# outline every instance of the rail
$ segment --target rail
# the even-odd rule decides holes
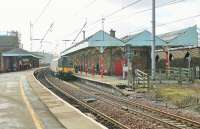
[[[171,118],[167,120],[174,120],[174,122],[178,122],[178,121],[182,123],[187,123],[187,125],[193,125],[195,127],[200,128],[200,123],[196,121],[179,116],[178,116],[174,114],[168,113],[164,111],[162,111],[158,109],[154,108],[141,104],[140,104],[136,102],[121,98],[122,97],[111,96],[111,95],[104,92],[103,93],[98,90],[96,91],[95,89],[94,91],[88,88],[87,87],[85,91],[93,93],[94,92],[99,92],[99,95],[104,95],[104,97],[112,99],[115,99],[117,101],[122,102],[126,105],[128,105],[129,106],[125,109],[128,110],[129,110],[146,117],[151,118],[151,119],[159,122],[174,128],[180,129],[180,127],[171,124],[166,122],[167,121],[163,121],[159,118],[148,115],[143,113],[144,112],[139,112],[130,107],[130,106],[137,107],[144,110],[155,114],[159,114],[159,115],[164,117],[165,118]],[[112,103],[111,101],[110,104]]]
[[[89,110],[98,116],[99,116],[105,120],[117,126],[118,128],[123,129],[131,129],[126,126],[113,119],[99,111],[90,106],[84,102],[83,102],[79,100],[73,96],[63,91],[63,90],[56,86],[46,78],[45,74],[44,76],[45,80],[55,89],[66,96],[67,96],[72,99],[78,103],[82,106]]]
[[[135,111],[132,107],[131,109],[130,106],[132,106],[137,107],[144,110],[144,111],[148,111],[152,113],[158,114],[164,118],[168,118],[172,120],[183,123],[186,123],[187,127],[188,125],[190,126],[191,124],[191,127],[200,128],[200,123],[196,121],[186,118],[182,117],[183,116],[178,116],[174,114],[168,113],[164,111],[162,111],[158,109],[154,108],[141,104],[140,104],[136,102],[125,99],[114,98],[117,99],[115,100],[120,99],[117,101],[120,101],[126,104],[127,105],[129,105],[129,107],[126,108],[130,111],[132,111],[136,112],[136,113],[141,115],[147,117],[164,124],[177,129],[178,129],[182,128],[178,126],[176,127],[172,125],[166,121],[164,121],[156,117],[150,116],[147,114],[143,114],[145,113]],[[95,111],[97,110],[91,107],[85,103],[77,99],[73,96],[72,97],[75,99],[82,105],[83,105],[88,108],[94,112],[98,112],[99,111]],[[109,118],[109,117],[100,112],[101,116],[106,119]],[[116,121],[111,118],[112,119],[108,121],[111,121],[113,123],[120,124],[120,123]],[[110,96],[106,95],[106,93],[105,92],[105,97],[111,97],[111,94]],[[46,79],[51,83],[47,78]],[[57,87],[53,86],[56,88],[59,88]],[[62,91],[63,92],[61,88],[60,91]],[[68,94],[65,92],[64,92],[64,93]],[[72,96],[70,94],[68,95]],[[53,83],[52,85],[54,85]],[[104,95],[103,93],[102,95]],[[122,126],[124,126],[123,124]]]

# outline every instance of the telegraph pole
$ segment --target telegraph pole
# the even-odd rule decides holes
[[[73,41],[75,40],[70,40],[64,39],[66,40],[61,40],[63,41],[65,45],[65,50],[66,48],[68,40],[69,41]]]
[[[54,23],[51,23],[50,27],[48,29],[40,41],[41,47],[40,45],[40,49],[42,49],[42,45],[44,44],[42,44],[45,38],[50,31],[52,31],[52,30]]]
[[[102,18],[102,24],[103,36],[103,42],[104,40],[104,24],[105,18]]]
[[[127,57],[128,63],[127,61],[128,65],[128,87],[134,86],[133,85],[133,77],[132,64],[132,50],[131,45],[126,45],[125,48],[126,46]],[[135,79],[135,76],[134,77]]]
[[[74,39],[72,43],[72,46],[74,44],[76,40],[83,30],[87,24],[87,22],[86,20],[83,26]]]
[[[30,48],[32,52],[32,26],[33,26],[30,20]]]
[[[155,21],[156,16],[155,12],[156,14],[155,9],[155,2],[156,4],[155,0],[152,0],[152,36],[153,34],[152,39],[151,54],[151,73],[152,79],[155,79],[155,70],[156,72],[155,64],[155,40],[156,30],[155,26],[156,22]]]

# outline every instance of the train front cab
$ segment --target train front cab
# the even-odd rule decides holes
[[[64,80],[70,80],[74,79],[73,75],[74,71],[72,60],[68,57],[66,56],[62,57],[61,56],[59,63],[60,78]]]

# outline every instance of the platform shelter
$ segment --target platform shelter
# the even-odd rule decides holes
[[[72,57],[73,62],[75,66],[80,72],[83,71],[87,73],[95,74],[108,75],[112,75],[121,76],[122,74],[122,67],[124,62],[123,49],[124,43],[119,39],[115,37],[115,31],[111,30],[110,34],[107,33],[101,30],[83,40],[82,41],[75,44],[64,51],[62,52],[62,56],[66,55]]]
[[[28,69],[33,68],[39,67],[39,59],[42,57],[32,54],[32,53],[25,50],[21,48],[14,48],[16,49],[12,49],[8,51],[2,52],[0,58],[1,56],[1,67],[0,71],[3,72],[16,71]]]

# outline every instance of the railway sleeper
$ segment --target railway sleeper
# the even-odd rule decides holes
[[[52,84],[48,81],[46,82],[50,83],[48,84],[52,86],[49,87],[48,85],[48,88],[52,88],[50,89],[66,101],[73,105],[73,104],[80,105],[79,107],[79,111],[80,109],[83,110],[87,110],[85,111],[90,112],[96,116],[98,116],[96,117],[100,120],[96,120],[101,122],[102,121],[104,122],[101,124],[108,125],[105,127],[108,127],[110,129],[129,129],[126,127],[121,127],[123,126],[118,123],[116,124],[117,123],[113,122],[113,120],[109,120],[109,118],[104,115],[100,114],[102,115],[98,115],[94,110],[95,109],[88,108],[89,106],[80,101],[77,100],[71,96],[68,96],[67,93],[65,93],[59,89],[60,88],[52,85],[54,84]]]
[[[138,105],[136,104],[137,105],[132,104],[136,107],[140,109],[140,114],[141,112],[141,109],[146,110],[152,113],[156,114],[161,117],[165,116],[165,117],[170,119],[171,122],[168,123],[164,121],[162,121],[159,119],[158,118],[152,119],[148,118],[150,119],[144,118],[148,120],[153,120],[155,123],[163,125],[165,123],[166,124],[165,127],[167,127],[167,126],[171,129],[171,128],[173,129],[177,129],[186,128],[188,129],[188,127],[190,128],[195,127],[199,128],[199,124],[197,123],[192,123],[192,121],[187,121],[187,118],[186,120],[178,117],[175,117],[175,115],[170,116],[168,113],[161,112],[147,107],[145,106]],[[140,115],[138,113],[134,112],[135,115],[136,113],[136,115],[141,117],[141,113]],[[106,120],[105,119],[106,124],[108,122],[108,124],[110,123],[112,126],[112,121],[111,123],[109,122]],[[177,127],[172,126],[171,124],[175,124]],[[128,107],[126,108],[127,107],[123,108],[127,110]],[[192,128],[195,129],[197,128]],[[128,110],[130,110],[129,108]],[[162,122],[163,124],[161,124]],[[157,119],[159,120],[156,120]],[[172,121],[173,120],[175,121]],[[178,121],[180,122],[177,122]]]

